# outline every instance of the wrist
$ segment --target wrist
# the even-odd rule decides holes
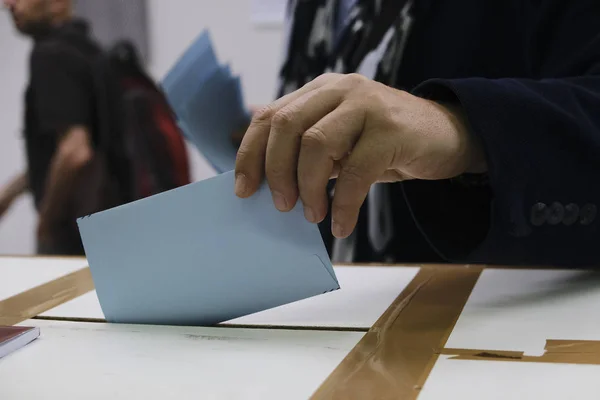
[[[480,140],[470,129],[466,115],[460,104],[456,102],[441,104],[451,116],[458,140],[462,145],[458,147],[461,149],[458,153],[458,157],[462,159],[463,169],[462,173],[467,174],[483,174],[487,172],[487,164],[484,150]]]

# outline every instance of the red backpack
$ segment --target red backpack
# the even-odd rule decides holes
[[[109,162],[110,173],[120,186],[122,202],[134,201],[191,183],[189,163],[186,145],[173,113],[163,93],[152,79],[146,73],[140,63],[135,48],[131,43],[124,41],[115,45],[103,58],[100,69],[101,93],[98,100],[101,122],[104,127],[101,140]]]

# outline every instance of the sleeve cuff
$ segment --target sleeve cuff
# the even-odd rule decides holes
[[[471,255],[486,238],[490,229],[491,211],[493,196],[488,174],[465,174],[449,180],[435,181],[407,182],[403,183],[403,190],[405,198],[416,224],[431,246],[441,257],[450,262],[470,262]],[[451,87],[441,81],[429,81],[416,88],[413,94],[435,101],[456,103],[461,101]],[[435,196],[437,207],[431,207],[431,196]],[[429,197],[428,201],[424,201],[423,195]]]

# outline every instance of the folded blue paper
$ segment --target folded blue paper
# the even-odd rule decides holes
[[[216,171],[220,172],[229,171],[235,168],[235,163],[237,148],[232,144],[231,133],[244,127],[248,120],[246,113],[240,102],[239,78],[227,76],[224,70],[219,69],[204,84],[200,93],[190,100],[181,113],[184,124],[181,130],[189,130],[186,134],[196,146],[206,157]]]
[[[235,165],[236,149],[231,140],[232,133],[243,128],[250,121],[250,114],[244,104],[239,77],[232,76],[230,66],[219,66],[208,32],[203,32],[192,44],[165,77],[162,86],[168,100],[178,118],[179,124],[186,138],[191,141],[218,173],[232,170]]]
[[[78,224],[101,306],[108,321],[123,323],[187,325],[210,325],[338,289],[339,285],[317,226],[306,221],[300,204],[290,213],[280,213],[273,205],[268,187],[264,186],[250,199],[238,199],[233,192],[233,171],[216,177],[79,219]]]
[[[185,103],[198,87],[197,85],[207,78],[211,73],[219,67],[217,59],[214,51],[209,33],[204,30],[180,58],[166,75],[163,80],[162,85],[165,90],[167,97],[174,108],[178,108],[183,103]]]

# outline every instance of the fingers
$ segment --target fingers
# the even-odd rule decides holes
[[[370,188],[385,172],[391,164],[394,150],[382,140],[377,140],[377,137],[362,137],[353,149],[351,154],[344,163],[337,179],[332,207],[332,232],[335,237],[342,238],[349,236],[356,226],[360,209],[365,200]]]
[[[271,105],[264,108],[254,114],[250,124],[242,140],[236,156],[235,181],[235,191],[236,195],[243,198],[248,197],[255,193],[263,180],[265,163],[266,150],[270,129],[272,116],[276,110],[295,98],[303,95],[301,91],[294,92],[279,99]]]
[[[236,147],[239,147],[246,132],[248,128],[248,124],[246,123],[245,122],[244,126],[239,129],[236,129],[231,135],[231,140],[232,144]],[[248,108],[250,115],[251,116],[255,115],[262,108],[254,105],[250,105]]]
[[[233,146],[238,147],[241,143],[244,136],[246,132],[246,127],[241,129],[236,129],[231,135],[230,139]]]
[[[271,120],[271,126],[266,155],[265,172],[269,186],[272,192],[275,206],[279,211],[289,211],[295,206],[299,193],[297,178],[297,172],[301,142],[304,132],[335,109],[342,101],[344,92],[329,84],[304,94],[280,109]]]
[[[321,222],[326,216],[328,209],[327,185],[330,178],[338,173],[340,165],[337,161],[346,157],[354,145],[363,125],[364,113],[345,103],[316,123],[302,135],[297,174],[299,192],[304,208],[304,212],[307,220],[314,223]]]
[[[294,92],[282,97],[270,105],[254,113],[252,120],[241,142],[237,155],[235,173],[236,178],[235,191],[237,196],[242,197],[248,197],[255,193],[263,180],[265,164],[266,148],[271,127],[271,119],[280,109],[294,100],[315,89],[320,87],[330,80],[335,78],[328,75],[322,75],[304,86],[300,89]]]

